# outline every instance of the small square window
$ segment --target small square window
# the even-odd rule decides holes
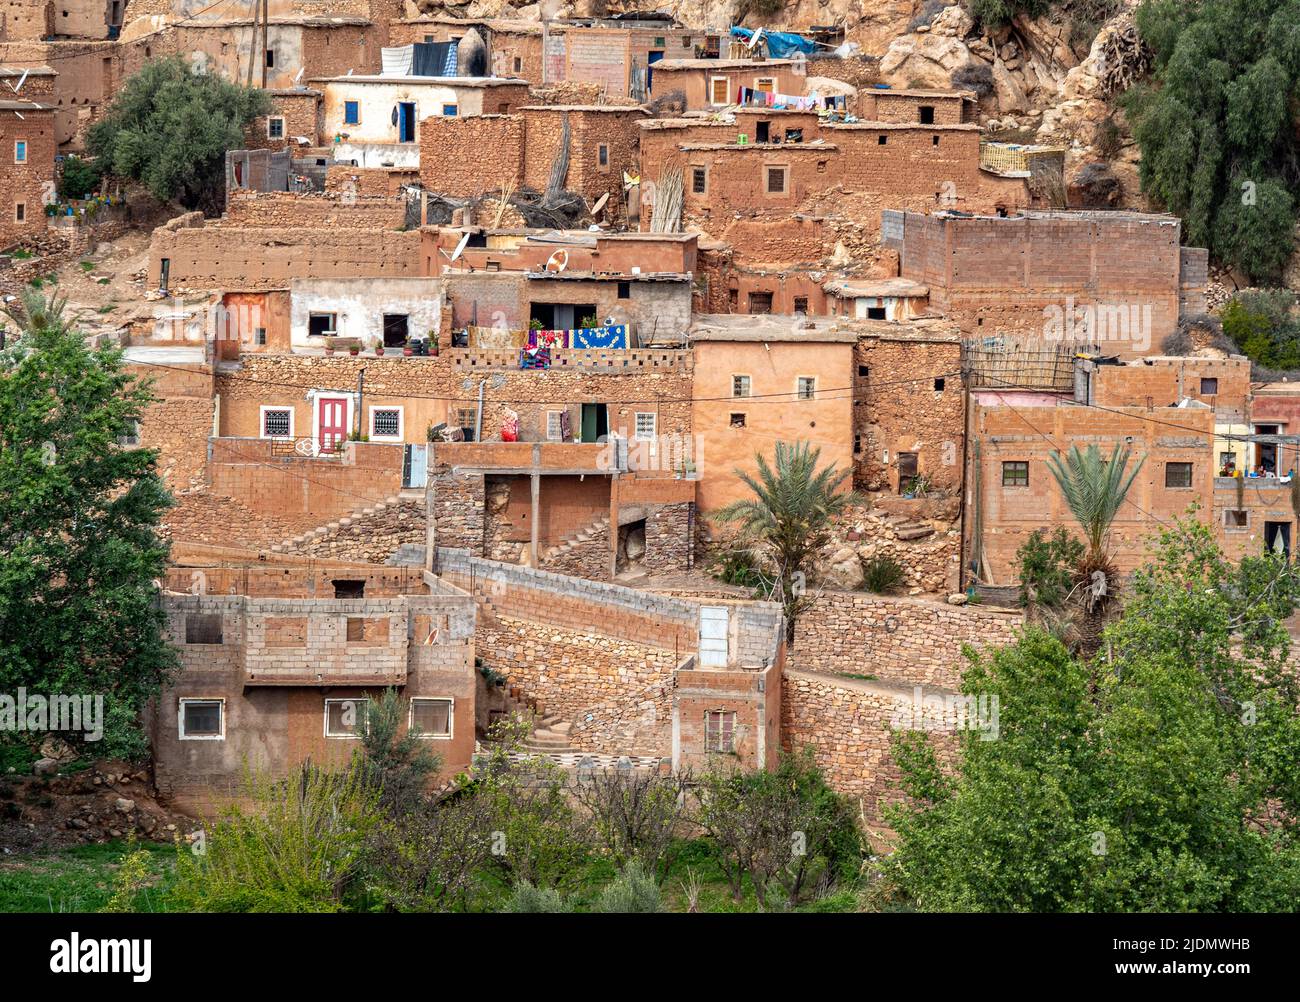
[[[794,297],[793,302],[793,312],[796,314],[807,315],[808,311],[808,299],[805,297]]]
[[[920,124],[934,124],[935,118],[935,108],[932,106],[925,106],[923,105],[919,107],[919,118]]]
[[[857,375],[861,378],[865,378],[869,376],[869,366],[861,364],[857,365]]]
[[[706,168],[698,166],[692,167],[692,192],[696,194],[702,194],[707,192],[707,173]]]
[[[710,79],[710,101],[712,105],[725,105],[729,103],[730,87],[728,78],[715,76]]]
[[[255,330],[254,337],[255,345],[260,346],[265,346],[267,343],[267,333],[265,327],[257,327]]]
[[[878,145],[887,145],[887,136],[883,134],[878,136]]]
[[[444,117],[456,117],[458,114],[458,104],[444,104],[442,107],[442,113]]]
[[[454,703],[453,699],[433,698],[411,698],[410,705],[409,732],[423,738],[450,738],[452,734],[452,726],[454,715]]]
[[[617,282],[617,299],[630,299],[630,282],[624,281]]]
[[[939,377],[934,379],[933,384],[934,391],[940,392],[944,391],[946,383],[945,378]]]
[[[1029,465],[1027,461],[1003,461],[1002,466],[1002,486],[1007,487],[1027,487],[1029,483]]]
[[[1166,462],[1165,467],[1165,487],[1170,488],[1192,488],[1192,462]]]
[[[1243,530],[1248,528],[1248,510],[1238,510],[1228,509],[1224,511],[1224,528],[1231,530]]]
[[[755,90],[766,93],[774,93],[776,88],[776,79],[772,77],[760,77],[756,79]]]
[[[132,448],[140,446],[140,425],[138,420],[131,420],[128,424],[127,430],[118,440],[120,446],[127,448]]]
[[[634,420],[634,437],[639,440],[650,440],[656,436],[657,416],[655,412],[636,412]]]
[[[403,434],[402,408],[376,408],[371,409],[371,438],[401,438]]]
[[[275,139],[283,138],[284,134],[284,117],[272,117],[268,119],[268,138]]]
[[[344,106],[344,124],[353,125],[359,124],[359,102],[355,101],[345,101]]]
[[[202,699],[180,698],[178,710],[179,740],[224,740],[224,699]]]
[[[734,754],[735,745],[736,711],[713,710],[705,714],[705,739],[706,751],[711,753]]]
[[[325,699],[325,738],[358,738],[365,730],[369,699],[365,698],[355,699]]]
[[[770,194],[787,194],[787,167],[766,167],[766,192]]]
[[[730,413],[729,422],[731,428],[742,428],[746,427],[746,415],[743,413]]]
[[[797,395],[799,399],[814,399],[816,390],[816,377],[811,377],[801,376],[797,378]]]
[[[1200,379],[1200,391],[1201,395],[1218,395],[1218,378],[1207,378]]]
[[[749,397],[751,394],[751,377],[747,375],[733,375],[732,380],[732,396],[738,398]]]
[[[940,137],[937,135],[932,135],[932,145],[936,146],[940,145]]]
[[[190,645],[223,645],[223,618],[221,614],[190,613],[186,615],[185,628],[185,644]]]
[[[263,407],[262,412],[262,438],[286,439],[293,437],[293,410],[289,408],[279,408]]]

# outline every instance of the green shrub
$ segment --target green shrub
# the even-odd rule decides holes
[[[862,560],[863,586],[865,590],[878,594],[885,594],[899,587],[905,579],[905,569],[890,556],[878,556]]]
[[[97,162],[84,159],[70,154],[63,160],[63,168],[58,189],[59,197],[65,201],[82,198],[96,190],[102,179],[102,169]]]
[[[1077,569],[1084,555],[1084,545],[1063,527],[1058,527],[1050,537],[1041,529],[1036,529],[1017,551],[1017,558],[1020,568],[1020,604],[1026,607],[1034,603],[1050,608],[1057,608],[1062,605],[1070,592]]]
[[[515,887],[511,896],[502,909],[503,912],[532,914],[539,913],[567,913],[573,910],[561,894],[553,888],[539,888],[527,881],[522,881]]]
[[[374,794],[368,791],[359,769],[333,774],[307,764],[286,780],[272,781],[263,777],[250,777],[246,785],[251,807],[247,813],[233,806],[205,834],[197,854],[188,846],[179,846],[173,902],[181,910],[204,912],[270,913],[341,912],[358,893],[367,840],[382,819]]]
[[[664,910],[658,886],[653,876],[637,861],[633,860],[627,864],[617,878],[602,889],[593,907],[594,912],[615,914],[656,913]]]

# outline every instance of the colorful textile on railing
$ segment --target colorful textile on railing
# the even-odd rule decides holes
[[[617,325],[592,328],[575,329],[571,332],[570,345],[576,349],[626,349],[628,345],[628,334],[626,325]]]
[[[547,369],[551,367],[551,356],[550,349],[542,347],[520,348],[519,359],[519,369]]]
[[[569,347],[569,330],[529,330],[528,347],[539,347],[551,349]]]
[[[484,349],[502,349],[506,350],[525,347],[529,342],[528,331],[523,329],[513,330],[504,328],[476,326],[471,325],[466,328],[469,336],[469,347]]]

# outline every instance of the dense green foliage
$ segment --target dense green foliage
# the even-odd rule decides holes
[[[245,146],[245,127],[270,109],[270,98],[262,91],[227,82],[218,75],[196,72],[180,56],[149,61],[116,93],[103,118],[91,127],[86,137],[89,150],[111,173],[141,181],[158,200],[179,199],[184,206],[216,212],[224,197],[226,151]]]
[[[1110,456],[1104,459],[1094,443],[1081,451],[1076,444],[1064,457],[1055,451],[1048,456],[1048,465],[1066,503],[1082,531],[1086,547],[1082,569],[1085,574],[1094,570],[1108,568],[1107,543],[1110,527],[1134,480],[1144,464],[1145,457],[1140,457],[1129,470],[1130,450],[1117,442]]]
[[[103,696],[104,734],[92,747],[95,756],[139,756],[146,747],[138,716],[146,700],[156,694],[176,661],[162,634],[163,621],[153,582],[165,572],[168,550],[158,535],[159,517],[171,501],[156,473],[154,450],[120,447],[119,440],[131,434],[152,396],[123,366],[121,351],[107,346],[94,349],[63,318],[61,304],[29,291],[8,315],[25,333],[0,354],[0,692]],[[73,743],[93,736],[84,731],[60,734]]]
[[[1296,298],[1294,292],[1286,289],[1250,290],[1238,294],[1221,309],[1221,318],[1224,332],[1248,358],[1267,369],[1282,371],[1300,370],[1300,320],[1294,313]]]
[[[1292,112],[1300,66],[1300,0],[1216,0],[1212,3],[1177,0],[1145,0],[1136,16],[1141,35],[1154,52],[1154,83],[1133,89],[1125,100],[1141,150],[1140,175],[1144,191],[1183,219],[1186,243],[1209,248],[1212,255],[1258,280],[1278,279],[1292,250],[1296,208],[1293,192],[1300,183],[1300,147]]]
[[[897,589],[905,581],[905,570],[899,562],[890,556],[884,555],[862,560],[863,580],[863,588],[871,593],[884,594]]]
[[[1107,631],[1111,652],[1090,662],[1072,657],[1058,641],[1033,628],[1016,644],[972,661],[962,692],[998,699],[998,739],[962,732],[958,778],[943,774],[922,734],[911,732],[895,740],[909,803],[888,812],[900,843],[884,869],[904,895],[925,911],[1290,911],[1300,891],[1300,832],[1280,820],[1300,810],[1300,720],[1295,713],[1300,687],[1284,665],[1289,639],[1283,622],[1300,597],[1300,579],[1292,565],[1274,554],[1250,557],[1233,567],[1216,548],[1209,528],[1189,519],[1163,534],[1152,561],[1135,576],[1132,598],[1122,619]]]
[[[60,198],[66,200],[83,198],[97,189],[102,178],[102,169],[99,163],[69,154],[64,160],[58,192]]]
[[[1020,585],[1020,605],[1027,606],[1035,603],[1048,608],[1059,608],[1064,604],[1073,586],[1077,568],[1084,555],[1084,545],[1063,527],[1057,527],[1050,536],[1042,529],[1036,529],[1017,551]]]

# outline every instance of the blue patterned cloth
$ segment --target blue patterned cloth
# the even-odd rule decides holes
[[[589,349],[624,349],[628,348],[627,329],[626,325],[592,328],[576,329],[571,332],[571,344],[572,348]]]

